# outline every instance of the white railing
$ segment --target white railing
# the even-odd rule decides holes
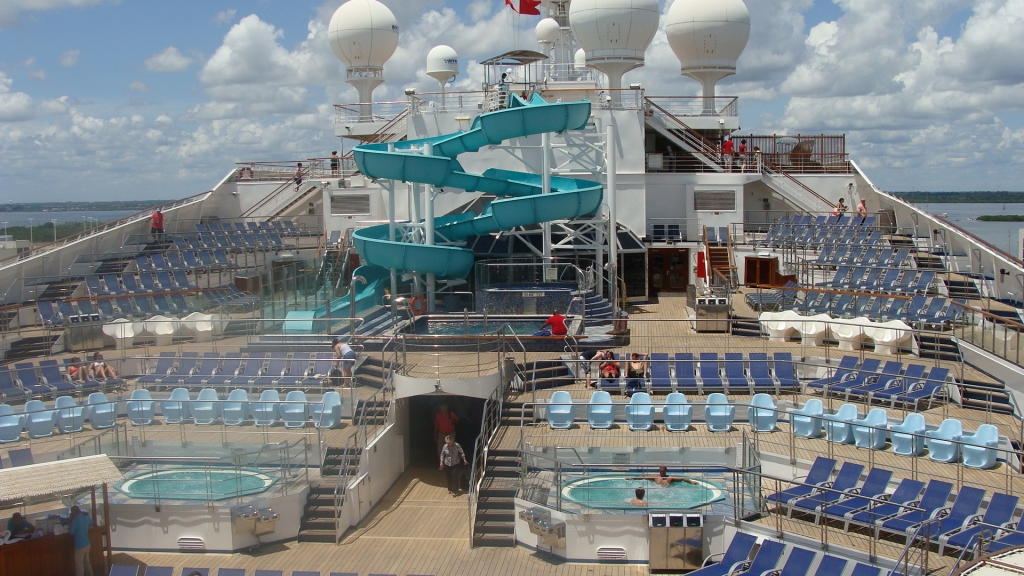
[[[405,111],[409,106],[409,100],[395,101],[364,103],[335,104],[335,125],[351,124],[375,122],[387,122]]]
[[[692,117],[697,116],[713,116],[734,117],[738,116],[738,98],[725,96],[717,97],[696,97],[649,96],[648,100],[654,101],[658,106],[674,116]],[[709,109],[714,112],[709,114]]]
[[[777,169],[769,163],[761,161],[760,166],[764,179],[787,198],[808,212],[828,212],[832,207],[832,203],[784,172]]]

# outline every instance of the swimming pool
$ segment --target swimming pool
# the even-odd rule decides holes
[[[634,508],[629,501],[635,497],[635,488],[644,488],[646,492],[645,498],[650,508],[667,509],[690,509],[700,507],[725,498],[725,491],[721,486],[708,481],[694,478],[698,485],[676,482],[668,486],[660,486],[651,480],[631,480],[629,475],[613,474],[573,480],[564,484],[561,490],[563,498],[593,508],[614,508],[625,509]]]
[[[431,320],[415,322],[414,333],[420,335],[426,334],[435,335],[464,335],[495,334],[503,326],[508,325],[512,332],[520,336],[529,336],[538,331],[544,320],[521,321],[491,320],[485,325],[481,319],[472,319],[467,322],[459,321],[442,321],[430,319]]]
[[[262,493],[271,487],[276,479],[252,468],[169,468],[138,473],[115,485],[118,490],[132,498],[147,499],[194,500],[220,500],[241,496]]]

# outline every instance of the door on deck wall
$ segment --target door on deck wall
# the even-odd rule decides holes
[[[685,293],[689,282],[689,248],[650,248],[648,252],[649,287],[652,295],[664,292],[672,292]]]

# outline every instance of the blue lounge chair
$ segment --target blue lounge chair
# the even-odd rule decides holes
[[[675,366],[676,390],[682,391],[691,390],[695,392],[699,391],[698,383],[695,374],[695,370],[694,361],[692,353],[684,353],[680,352],[675,354]]]
[[[773,365],[775,379],[777,380],[780,391],[799,391],[801,387],[796,371],[791,353],[785,352],[776,352],[773,356],[774,360]]]
[[[744,562],[738,565],[734,565],[730,573],[734,576],[761,576],[762,573],[769,571],[775,568],[781,558],[786,546],[782,543],[770,540],[764,540],[753,559],[748,562]]]
[[[993,530],[981,525],[996,526],[1003,526],[1012,521],[1015,514],[1018,502],[1018,497],[999,493],[994,493],[986,509],[984,517],[974,516],[966,520],[958,530],[947,532],[938,538],[939,554],[942,555],[946,547],[961,549],[972,547],[976,544],[976,537],[984,530]]]
[[[279,378],[276,385],[280,388],[293,388],[301,386],[309,367],[310,361],[309,353],[304,352],[294,352],[285,374]]]
[[[251,403],[251,409],[255,425],[260,426],[272,426],[277,422],[279,415],[280,396],[278,391],[273,389],[263,390],[258,401]]]
[[[669,357],[667,353],[650,353],[651,387],[652,392],[671,392],[673,388],[670,374]]]
[[[839,365],[833,374],[807,383],[808,388],[824,389],[851,376],[859,363],[859,359],[854,356],[844,356],[841,360]]]
[[[303,387],[310,387],[321,386],[326,382],[331,369],[334,365],[334,353],[326,352],[328,353],[318,353],[315,358],[309,375],[305,377],[301,380],[299,385]]]
[[[784,505],[788,504],[790,501],[808,496],[814,491],[813,487],[828,482],[836,463],[835,460],[819,456],[813,463],[805,478],[802,480],[803,484],[795,486],[768,496],[768,501]],[[800,480],[799,476],[793,480]]]
[[[828,488],[828,490],[821,489],[809,496],[790,503],[789,507],[789,516],[792,517],[792,512],[809,512],[818,515],[829,505],[837,502],[846,495],[847,491],[853,490],[857,485],[864,468],[863,465],[850,462],[845,462],[840,469],[834,481],[821,484],[821,488]]]
[[[57,393],[68,392],[78,392],[78,387],[74,383],[70,382],[64,377],[60,371],[59,365],[56,360],[40,360],[39,365],[40,373],[44,384],[56,390]]]
[[[29,438],[42,438],[52,436],[56,425],[56,418],[55,411],[47,409],[41,400],[29,400],[24,406],[24,427],[28,434]]]
[[[642,392],[637,392],[632,395],[629,404],[625,407],[627,423],[630,430],[637,431],[645,431],[650,430],[654,423],[655,411],[649,394]]]
[[[795,546],[791,548],[787,559],[781,570],[768,571],[766,576],[806,576],[810,568],[817,553],[815,551]],[[831,575],[829,576],[837,576],[839,572]]]
[[[307,400],[304,392],[300,390],[292,390],[287,393],[285,400],[280,406],[280,415],[286,428],[301,428],[305,427],[307,416]]]
[[[83,429],[85,417],[84,411],[84,407],[77,404],[74,399],[69,396],[61,396],[56,399],[54,409],[55,407],[57,428],[63,433],[79,432]]]
[[[967,486],[962,486],[951,507],[938,510],[933,516],[939,519],[937,526],[932,526],[930,530],[930,539],[934,541],[950,533],[960,530],[970,518],[976,517],[986,493],[983,489]]]
[[[117,403],[108,401],[107,397],[101,392],[96,392],[89,395],[86,406],[86,416],[90,422],[91,426],[95,429],[109,428],[114,426],[117,413]]]
[[[822,558],[815,572],[814,576],[840,576],[844,571],[848,560],[826,554]]]
[[[885,387],[881,389],[873,389],[869,395],[869,400],[873,401],[877,400],[883,403],[888,403],[894,405],[893,398],[898,395],[906,391],[909,387],[923,378],[927,369],[925,366],[917,364],[909,364],[902,376],[892,381]]]
[[[844,519],[846,515],[868,508],[872,503],[872,499],[880,499],[885,493],[893,473],[892,471],[880,468],[871,468],[863,484],[859,489],[851,490],[849,495],[841,501],[830,504],[825,510],[820,512],[831,518]]]
[[[245,361],[245,366],[239,374],[227,380],[225,384],[235,387],[246,387],[251,391],[256,380],[260,375],[266,360],[266,353],[251,353]]]
[[[735,406],[729,403],[727,397],[721,393],[713,393],[708,396],[705,408],[704,414],[707,427],[709,431],[730,431],[735,417]]]
[[[53,395],[54,389],[39,382],[36,372],[36,367],[31,363],[19,363],[14,365],[18,380],[21,382],[22,387],[27,390],[33,395],[40,398]]]
[[[141,386],[149,385],[158,383],[159,379],[172,373],[176,362],[177,357],[175,352],[161,352],[154,368],[151,373],[141,375],[136,380],[136,385]]]
[[[902,423],[889,426],[891,440],[894,453],[906,456],[919,456],[923,453],[924,443],[924,437],[926,430],[926,423],[923,415],[918,413],[909,413]]]
[[[254,378],[252,382],[251,387],[256,389],[276,386],[278,381],[286,374],[289,362],[287,352],[271,352],[269,360],[263,374]]]
[[[822,417],[828,441],[846,444],[852,444],[854,441],[852,430],[852,423],[858,416],[858,410],[856,405],[852,404],[844,404],[833,414],[826,414]]]
[[[866,358],[858,369],[849,374],[840,380],[837,380],[824,388],[824,394],[842,394],[849,397],[849,390],[863,386],[869,379],[877,377],[876,372],[881,364],[880,360],[872,358]]]
[[[219,353],[215,352],[205,352],[197,368],[189,375],[180,380],[179,384],[190,389],[202,386],[208,382],[219,371],[221,358]],[[195,418],[196,414],[193,410],[193,415]]]
[[[108,576],[138,576],[139,570],[139,566],[135,565],[131,566],[121,565],[112,565]]]
[[[997,448],[999,444],[999,432],[996,426],[989,424],[981,424],[973,435],[962,435],[962,443],[963,463],[967,467],[986,469],[994,467],[997,461]]]
[[[149,391],[142,388],[134,389],[126,405],[126,410],[130,423],[136,426],[151,425],[155,414],[155,404]]]
[[[699,354],[700,364],[699,366],[702,390],[706,395],[710,390],[715,391],[722,391],[726,390],[725,385],[720,375],[720,367],[718,359],[718,354],[714,352],[703,352]]]
[[[666,425],[666,429],[670,431],[684,431],[689,428],[692,418],[692,406],[689,404],[685,395],[678,392],[673,392],[666,397],[665,404],[663,411],[663,420]]]
[[[574,408],[571,395],[566,391],[559,390],[553,393],[547,408],[547,419],[551,428],[556,429],[567,429],[571,427],[574,417]]]
[[[751,392],[750,387],[750,383],[746,375],[744,367],[743,353],[725,353],[725,366],[724,370],[725,374],[726,389],[727,393],[741,393],[746,394]]]
[[[230,392],[225,403],[222,406],[222,420],[225,425],[235,426],[244,424],[248,420],[250,411],[248,395],[247,391],[240,389],[235,389]]]
[[[881,408],[874,408],[862,419],[857,419],[853,420],[853,434],[856,447],[877,450],[884,449],[887,438],[887,431],[888,415],[885,409]]]
[[[341,416],[342,400],[338,392],[331,390],[323,394],[320,403],[316,403],[309,405],[310,415],[316,427],[322,429],[329,429],[339,427]]]
[[[881,371],[877,374],[868,376],[860,386],[851,386],[846,389],[846,399],[848,400],[852,397],[869,397],[873,391],[884,389],[889,386],[898,378],[902,370],[902,363],[898,361],[887,361],[883,366]]]
[[[771,377],[767,353],[751,353],[748,355],[749,361],[749,375],[752,386],[751,389],[753,393],[764,392],[774,392],[776,395],[780,393],[778,383]]]
[[[908,506],[915,502],[925,486],[925,482],[904,478],[891,495],[886,503],[874,503],[864,510],[848,513],[845,517],[846,522],[843,529],[848,529],[851,523],[874,527],[876,522],[900,513],[904,510],[904,506]]]
[[[743,562],[747,560],[752,549],[757,540],[755,536],[737,531],[734,536],[722,558],[718,563],[690,572],[690,576],[727,576],[736,564]],[[713,555],[704,561],[712,560]]]
[[[928,401],[928,409],[930,409],[933,401],[937,398],[945,397],[946,381],[949,375],[949,370],[945,368],[934,368],[929,372],[927,380],[911,384],[906,391],[893,397],[892,404],[900,403],[917,411],[920,402],[927,399]]]
[[[930,518],[938,510],[944,507],[953,488],[952,483],[931,479],[926,487],[921,499],[915,506],[919,510],[907,511],[902,511],[893,517],[876,521],[876,528],[893,533],[908,533],[914,530],[918,524]]]
[[[929,458],[935,461],[953,463],[958,462],[960,454],[959,443],[963,434],[961,421],[954,419],[947,419],[942,422],[937,430],[930,430],[925,433],[925,439],[929,452]]]
[[[587,408],[587,416],[590,427],[594,429],[606,429],[611,428],[614,418],[614,408],[610,394],[602,390],[598,390],[593,393]]]
[[[197,365],[199,357],[199,352],[182,352],[177,369],[170,374],[156,378],[157,390],[161,390],[169,386],[180,386],[183,382],[195,369]]]
[[[206,379],[205,383],[206,387],[215,388],[226,388],[232,379],[236,377],[241,366],[242,361],[242,357],[237,355],[233,356],[229,355],[224,358],[218,373]]]
[[[28,396],[27,391],[16,384],[12,374],[7,366],[0,366],[0,394],[2,394],[4,400],[17,400],[24,399]]]
[[[880,576],[881,568],[876,567],[860,563],[855,565],[855,566],[850,576]]]
[[[625,371],[623,368],[622,363],[617,354],[613,352],[613,359],[609,361],[607,360],[603,362],[612,362],[617,364],[619,369],[619,376],[616,378],[610,378],[600,377],[598,383],[599,389],[607,391],[613,391],[621,394],[625,392],[625,386],[623,382],[623,376]]]
[[[753,432],[770,432],[774,431],[777,423],[778,415],[778,410],[770,395],[763,393],[758,393],[753,396],[751,403],[747,410],[747,418]]]
[[[211,388],[204,388],[199,393],[196,400],[192,403],[191,412],[194,423],[198,425],[213,425],[220,417],[220,407],[219,398],[216,390]]]
[[[191,418],[190,394],[188,388],[175,388],[171,393],[168,399],[161,402],[161,410],[166,423],[171,424],[179,424],[185,422]]]
[[[822,427],[823,405],[822,400],[815,398],[807,400],[802,408],[796,409],[790,411],[790,419],[794,434],[802,437],[813,438],[820,438]]]

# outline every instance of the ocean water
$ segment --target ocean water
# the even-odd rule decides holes
[[[72,223],[90,227],[112,221],[135,213],[136,211],[129,210],[127,211],[62,211],[40,212],[0,212],[0,223],[5,222],[7,226],[27,226],[31,225],[38,226],[49,223],[53,220],[57,220],[58,224]]]
[[[1024,222],[991,222],[975,220],[980,215],[1024,215],[1024,203],[922,203],[916,205],[921,209],[934,215],[942,216],[959,227],[975,235],[996,247],[1018,256],[1022,251],[1017,247],[1019,230],[1024,229]]]

